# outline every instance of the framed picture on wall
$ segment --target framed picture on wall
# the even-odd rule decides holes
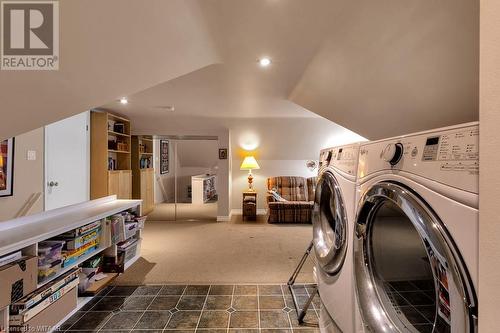
[[[219,158],[220,160],[224,160],[227,159],[227,150],[226,148],[223,148],[219,149]]]
[[[11,196],[13,195],[13,182],[14,160],[14,138],[10,138],[0,142],[0,197]]]
[[[160,174],[165,174],[169,172],[169,141],[167,140],[160,140]]]

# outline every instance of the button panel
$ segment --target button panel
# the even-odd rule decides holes
[[[437,130],[431,131],[363,144],[360,148],[358,178],[362,178],[382,170],[389,170],[394,173],[403,171],[421,176],[448,185],[476,193],[478,188],[479,160],[479,128],[477,124],[463,126],[460,125]],[[397,164],[391,166],[380,157],[380,153],[389,144],[399,144],[404,146],[403,156]]]
[[[320,152],[320,160],[321,166],[329,166],[334,167],[348,174],[352,175],[356,175],[357,171],[358,154],[359,150],[359,144],[356,144],[348,146],[325,149]]]
[[[424,152],[422,157],[422,161],[463,161],[478,160],[479,156],[478,142],[479,132],[479,128],[475,128],[446,133],[439,136],[428,137],[424,148]]]

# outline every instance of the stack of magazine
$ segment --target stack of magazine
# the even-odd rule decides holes
[[[23,326],[31,319],[57,301],[74,288],[78,286],[79,280],[80,268],[76,267],[64,275],[44,286],[38,289],[10,305],[10,317],[9,322],[10,326]]]

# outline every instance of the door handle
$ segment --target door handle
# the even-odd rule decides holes
[[[56,181],[57,182],[51,181],[48,183],[49,188],[50,187],[56,187],[58,186],[58,182]]]

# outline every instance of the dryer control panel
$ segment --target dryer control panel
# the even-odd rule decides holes
[[[479,125],[469,125],[455,126],[437,130],[424,132],[366,144],[361,146],[358,173],[358,179],[382,170],[391,170],[396,173],[400,171],[405,171],[455,187],[475,193],[478,193],[479,153]]]
[[[320,167],[330,166],[339,170],[349,175],[356,176],[357,172],[357,166],[359,150],[360,144],[354,144],[346,146],[323,149],[320,153]]]

